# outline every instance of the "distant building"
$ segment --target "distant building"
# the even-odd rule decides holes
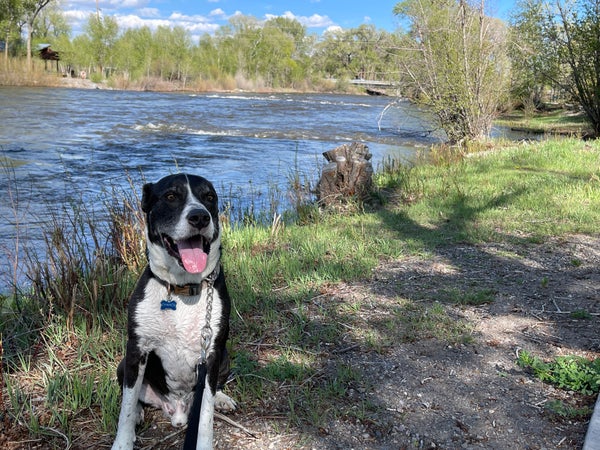
[[[45,61],[45,68],[47,71],[47,61],[56,61],[56,67],[57,73],[59,70],[59,66],[58,62],[60,58],[59,52],[52,50],[50,44],[39,44],[37,50],[40,57],[42,59]]]

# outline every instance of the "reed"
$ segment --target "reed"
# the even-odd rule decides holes
[[[50,87],[62,85],[61,79],[62,75],[56,72],[53,62],[46,66],[43,61],[35,59],[32,62],[32,67],[31,71],[27,66],[26,58],[9,58],[6,60],[2,57],[0,63],[0,85],[9,86],[46,86]]]

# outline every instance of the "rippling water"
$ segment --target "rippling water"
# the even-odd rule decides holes
[[[317,180],[319,167],[323,162],[322,152],[352,141],[365,142],[371,150],[375,168],[388,155],[410,158],[418,147],[438,141],[427,115],[407,102],[390,103],[392,99],[384,97],[289,94],[198,94],[35,88],[1,88],[0,92],[0,156],[17,164],[12,172],[4,170],[0,179],[0,256],[14,248],[17,220],[21,236],[35,239],[48,209],[67,200],[83,201],[91,205],[98,201],[99,195],[114,186],[128,187],[128,173],[141,187],[142,179],[153,181],[169,173],[186,171],[205,176],[213,182],[225,200],[231,195],[243,203],[246,197],[276,189],[286,192],[290,171],[297,168],[309,179]],[[12,200],[18,193],[17,216]]]

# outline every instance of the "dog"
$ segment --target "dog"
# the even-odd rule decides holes
[[[221,230],[218,217],[218,197],[213,185],[200,175],[174,174],[143,186],[141,205],[146,221],[146,249],[148,263],[131,296],[128,307],[128,338],[125,357],[118,366],[117,375],[122,391],[122,402],[113,450],[132,449],[135,441],[135,426],[143,420],[143,407],[147,405],[161,409],[176,428],[188,425],[183,449],[212,449],[214,409],[231,410],[236,408],[235,402],[221,391],[230,370],[226,346],[229,332],[230,300],[221,263]]]

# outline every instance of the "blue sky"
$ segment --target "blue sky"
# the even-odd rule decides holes
[[[295,19],[307,27],[308,32],[320,34],[332,28],[339,27],[344,29],[357,27],[362,24],[371,24],[378,28],[393,31],[398,28],[398,19],[391,13],[397,0],[298,0],[285,2],[262,0],[255,1],[241,0],[59,0],[61,6],[73,28],[74,33],[79,32],[91,13],[95,13],[97,4],[102,14],[114,17],[122,29],[147,25],[153,28],[160,26],[182,26],[190,31],[193,36],[198,37],[206,33],[212,34],[217,29],[228,22],[229,18],[237,14],[253,16],[260,20],[281,16]],[[486,0],[486,6],[489,15],[505,18],[514,1]]]

